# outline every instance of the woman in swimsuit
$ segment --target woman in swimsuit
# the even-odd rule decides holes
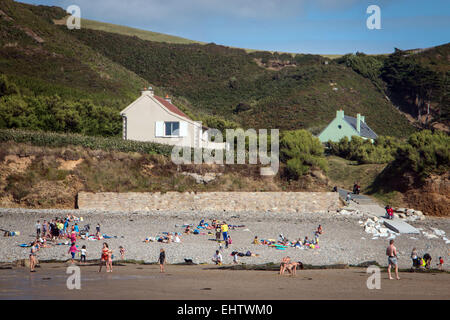
[[[103,265],[105,263],[107,272],[110,272],[108,271],[108,267],[109,251],[110,251],[107,243],[103,243],[102,253],[101,256],[99,272],[101,272],[101,270]]]
[[[35,271],[36,259],[36,254],[39,249],[39,244],[38,246],[37,241],[33,241],[31,245],[30,254],[29,256],[30,260],[30,272],[37,272]]]

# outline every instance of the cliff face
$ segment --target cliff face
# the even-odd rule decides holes
[[[448,172],[442,175],[432,175],[426,179],[420,188],[415,188],[407,190],[404,194],[404,200],[409,206],[422,211],[427,215],[440,216],[450,216],[450,175]]]

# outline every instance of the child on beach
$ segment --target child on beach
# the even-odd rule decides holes
[[[96,237],[99,237],[100,233],[100,224],[97,224],[96,229]]]
[[[221,237],[221,229],[220,225],[217,225],[216,228],[216,241],[219,241]]]
[[[444,261],[442,257],[437,258],[439,259],[439,263],[437,265],[439,270],[443,270],[443,267]]]
[[[160,251],[159,259],[160,273],[164,273],[165,272],[164,267],[166,260],[165,252],[164,249],[161,248]]]
[[[80,251],[80,263],[86,263],[87,250],[85,245],[83,245],[81,250]]]
[[[413,267],[417,268],[418,266],[419,268],[420,261],[419,263],[419,259],[416,248],[413,248],[412,252],[411,253],[411,257],[413,265]]]
[[[316,233],[320,235],[323,233],[323,229],[321,225],[319,225],[317,230]]]
[[[181,241],[181,239],[178,233],[175,233],[174,243],[175,242],[176,243],[180,243]]]
[[[69,249],[68,253],[72,254],[71,255],[71,262],[73,265],[74,261],[75,255],[77,251],[79,251],[76,246],[75,242],[72,242],[71,247]]]
[[[216,265],[219,264],[217,265],[222,265],[222,263],[223,259],[221,254],[220,254],[219,250],[216,250],[216,252],[212,259],[212,260]]]
[[[347,205],[349,205],[351,200],[351,196],[350,193],[347,193],[346,200]]]
[[[234,264],[238,264],[239,263],[238,260],[238,252],[234,252],[232,253],[233,257],[233,262]]]
[[[119,249],[119,251],[121,255],[121,259],[124,260],[125,248],[124,250],[123,246],[120,246]]]
[[[232,245],[232,240],[230,234],[229,236],[228,234],[227,239],[225,242],[225,248],[229,249],[228,248],[228,247],[231,243]]]
[[[253,239],[253,244],[259,244],[258,236],[255,236],[254,241]]]

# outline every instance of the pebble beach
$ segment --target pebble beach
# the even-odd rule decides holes
[[[182,234],[180,243],[143,242],[146,238],[160,236],[165,232],[184,232],[183,224],[192,224],[196,227],[201,218],[208,222],[214,219],[224,220],[231,225],[245,226],[229,230],[233,242],[228,249],[223,249],[224,264],[232,264],[231,251],[257,253],[258,257],[239,257],[239,263],[251,264],[278,263],[287,254],[295,261],[301,261],[306,264],[319,265],[344,264],[355,265],[368,261],[376,261],[383,266],[387,264],[385,250],[389,240],[386,238],[372,239],[372,235],[365,232],[361,222],[364,216],[341,216],[337,212],[301,214],[266,212],[201,212],[128,212],[43,209],[15,209],[0,209],[0,228],[12,231],[19,231],[20,235],[0,238],[0,262],[7,263],[28,258],[29,248],[21,248],[20,244],[31,242],[35,236],[35,221],[50,220],[55,217],[64,217],[69,213],[79,217],[83,217],[83,221],[78,223],[81,229],[88,223],[93,233],[98,222],[101,226],[101,233],[113,237],[95,241],[81,239],[77,241],[78,248],[86,244],[89,260],[99,259],[102,243],[107,242],[113,251],[115,261],[120,260],[119,245],[125,248],[125,260],[139,260],[148,263],[156,263],[161,248],[165,249],[168,264],[184,263],[184,259],[192,259],[194,263],[211,263],[212,256],[219,247],[214,234],[190,234]],[[424,232],[420,234],[398,234],[395,238],[395,244],[399,252],[399,268],[407,268],[411,266],[410,252],[415,246],[420,256],[428,252],[433,258],[432,264],[434,268],[438,257],[442,256],[445,261],[444,268],[448,268],[449,247],[441,237],[429,239],[423,235],[436,229],[445,233],[444,237],[450,233],[450,223],[447,219],[428,217],[424,220],[410,223]],[[251,244],[256,235],[260,239],[276,239],[280,233],[290,240],[311,238],[320,223],[325,231],[320,237],[319,248],[311,249],[300,249],[292,247],[280,250],[264,245]],[[69,258],[68,245],[55,245],[68,240],[56,240],[50,248],[41,248],[38,254],[38,261],[53,260],[66,262]]]

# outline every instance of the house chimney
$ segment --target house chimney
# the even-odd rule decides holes
[[[171,98],[166,94],[165,100],[169,102],[170,104],[171,102]]]
[[[342,110],[337,110],[336,113],[336,118],[344,118],[344,111]]]
[[[357,116],[357,120],[356,127],[357,132],[360,133],[361,123],[361,116],[358,112]]]
[[[141,95],[148,95],[153,96],[153,91],[152,87],[147,87],[149,88],[145,88],[141,91]]]
[[[361,114],[361,122],[365,123],[365,116],[362,116]]]

